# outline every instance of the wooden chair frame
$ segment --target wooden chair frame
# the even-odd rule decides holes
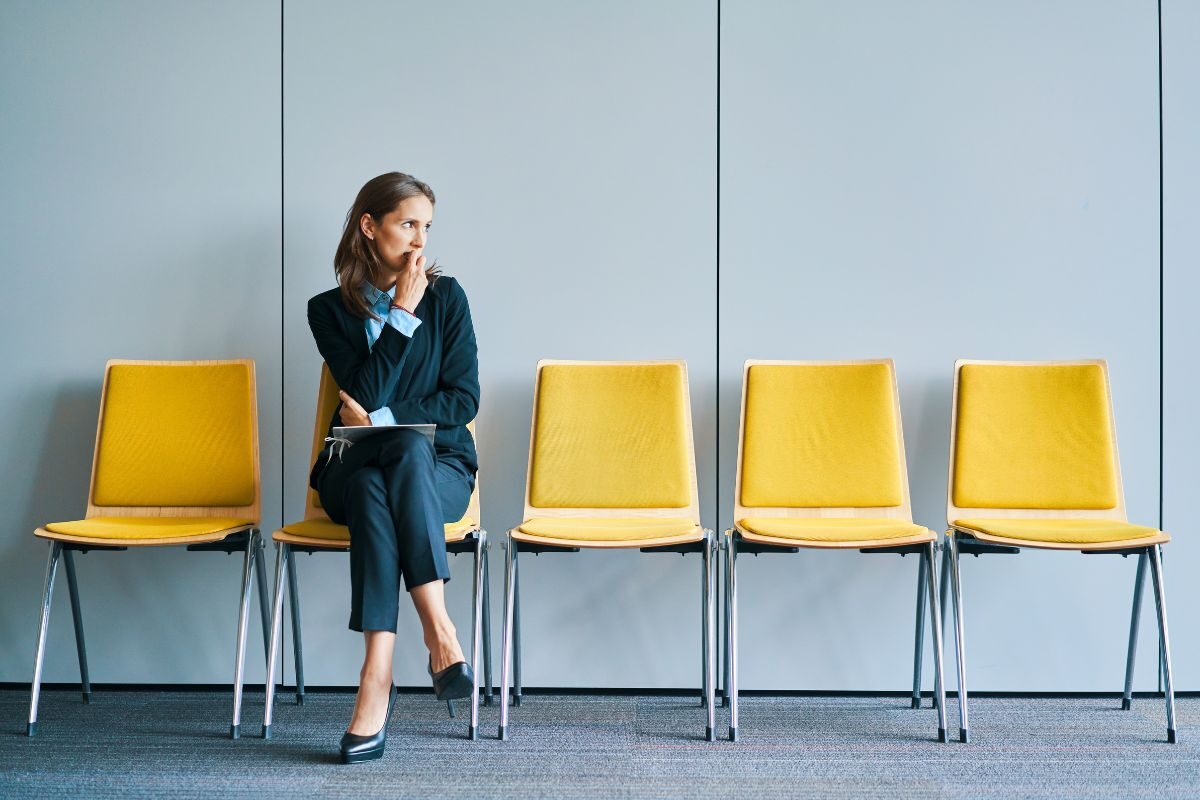
[[[298,536],[281,529],[272,533],[277,549],[274,598],[271,618],[267,692],[262,733],[264,739],[271,739],[278,651],[280,647],[284,587],[288,589],[296,683],[296,705],[304,705],[303,656],[295,552],[316,553],[344,553],[350,550],[349,538],[343,541]],[[472,553],[474,560],[472,639],[472,668],[475,678],[468,735],[471,740],[478,739],[479,678],[481,653],[484,667],[484,698],[487,705],[492,703],[490,603],[487,532],[482,526],[480,511],[480,485],[477,477],[465,516],[475,521],[475,528],[446,541],[448,554]],[[323,398],[336,397],[337,387],[327,365],[322,363],[311,453],[309,462],[310,470],[323,447],[328,421],[323,412]],[[304,520],[329,520],[328,515],[319,503],[318,493],[306,484]],[[455,715],[453,701],[447,701],[451,716]],[[467,426],[474,436],[475,426],[473,421]]]
[[[937,536],[932,531],[908,537],[820,543],[756,534],[742,527],[739,521],[747,517],[887,519],[913,523],[899,397],[894,365],[892,359],[839,360],[833,361],[751,360],[744,361],[742,383],[734,499],[734,525],[725,534],[725,688],[725,702],[730,708],[729,740],[737,741],[739,720],[737,670],[738,661],[736,560],[739,550],[754,553],[797,553],[801,550],[858,550],[862,553],[918,554],[918,568],[912,708],[920,707],[920,684],[925,604],[929,601],[935,661],[934,704],[938,712],[938,741],[946,742],[946,733],[940,607],[934,592]],[[859,366],[885,364],[890,375],[896,425],[896,440],[901,486],[901,505],[886,507],[749,507],[742,504],[742,485],[749,371],[756,366],[814,367]]]
[[[537,361],[524,497],[523,521],[533,518],[634,518],[655,519],[687,517],[701,530],[701,536],[681,535],[626,541],[593,541],[536,536],[522,533],[517,525],[508,530],[504,547],[506,560],[504,622],[502,633],[501,676],[501,716],[497,738],[507,740],[510,693],[510,661],[513,681],[511,696],[512,705],[521,706],[521,643],[518,552],[578,552],[583,549],[607,550],[636,548],[647,553],[699,553],[703,556],[701,577],[702,669],[701,706],[707,709],[706,740],[715,741],[714,687],[715,683],[715,599],[716,595],[715,540],[712,531],[701,527],[689,387],[685,360],[634,360],[598,361],[545,359]],[[683,370],[684,427],[687,444],[689,478],[689,504],[682,508],[581,508],[541,507],[532,505],[530,493],[542,371],[546,366],[650,366],[675,364]]]
[[[954,521],[972,517],[1003,519],[1094,519],[1127,522],[1123,484],[1107,362],[1101,359],[1053,361],[997,361],[961,359],[955,362],[947,488],[947,546],[944,550],[940,589],[941,603],[945,608],[948,580],[953,598],[953,617],[956,643],[961,742],[969,742],[969,719],[959,562],[961,554],[1015,554],[1026,548],[1098,554],[1139,555],[1138,559],[1127,653],[1125,684],[1122,707],[1128,711],[1132,701],[1132,680],[1146,567],[1148,562],[1152,572],[1160,637],[1160,664],[1164,684],[1169,743],[1176,742],[1175,712],[1165,600],[1165,589],[1161,566],[1161,546],[1171,540],[1167,533],[1132,540],[1087,544],[1039,542],[996,536],[957,525]],[[1061,366],[1099,366],[1103,371],[1105,400],[1108,408],[1118,503],[1111,509],[1078,509],[969,508],[957,506],[954,501],[958,406],[961,369],[967,365],[1056,367]]]
[[[269,630],[263,546],[258,528],[261,504],[261,486],[255,365],[251,359],[165,361],[113,359],[106,362],[102,387],[85,519],[100,517],[145,517],[186,518],[222,516],[249,519],[254,523],[196,536],[131,540],[64,535],[38,527],[34,536],[48,540],[50,547],[42,599],[40,628],[35,651],[35,661],[27,735],[34,736],[37,730],[37,715],[52,596],[58,561],[63,560],[66,570],[74,623],[84,703],[89,703],[91,692],[81,611],[72,552],[107,551],[125,551],[131,547],[186,546],[189,551],[244,552],[234,676],[234,696],[231,738],[238,738],[244,673],[244,655],[252,572],[257,583],[265,646]],[[230,507],[193,506],[100,506],[93,502],[101,433],[103,428],[111,369],[116,366],[216,366],[238,364],[248,367],[250,376],[254,497],[250,505]]]

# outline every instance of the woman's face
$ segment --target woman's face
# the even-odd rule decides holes
[[[374,241],[376,250],[383,265],[392,271],[398,272],[405,268],[410,261],[422,255],[433,217],[433,204],[422,194],[402,200],[395,209],[376,221],[368,214],[364,214],[360,220],[360,226],[364,234]]]

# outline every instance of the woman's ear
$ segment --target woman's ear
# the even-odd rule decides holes
[[[369,213],[364,213],[360,219],[360,228],[363,234],[369,239],[373,241],[375,237],[375,224],[373,219]]]

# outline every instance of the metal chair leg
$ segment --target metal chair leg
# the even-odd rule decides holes
[[[729,707],[730,637],[730,607],[727,580],[722,592],[722,611],[723,625],[722,642],[723,646],[722,663],[722,707]],[[720,553],[724,553],[724,562],[728,564],[728,544],[729,534],[722,536],[720,544]]]
[[[301,624],[301,619],[296,559],[291,547],[287,544],[286,568],[287,572],[288,604],[290,608],[291,618],[294,667],[296,685],[295,692],[297,705],[304,705],[305,689]]]
[[[1143,592],[1145,574],[1148,557],[1147,552],[1143,551],[1138,558],[1132,606],[1127,655],[1126,671],[1122,706],[1122,710],[1130,710],[1132,702],[1132,687]]]
[[[950,548],[948,543],[951,532],[947,531],[941,545],[942,561],[938,579],[939,593],[939,607],[941,611],[942,625],[942,637],[944,644],[949,642],[949,634],[947,628],[954,616],[948,612],[949,606],[949,580],[951,571],[950,566]],[[935,696],[933,701],[935,705],[938,701],[937,687],[935,684]]]
[[[478,737],[479,693],[479,682],[482,632],[483,562],[486,557],[486,534],[481,530],[477,535],[475,552],[472,603],[472,663],[473,683],[471,700],[470,723],[468,733],[468,738],[475,741]]]
[[[706,707],[709,691],[708,674],[709,652],[708,614],[710,579],[709,572],[709,559],[707,553],[702,559],[700,572],[701,584],[700,602],[701,642],[701,673],[700,704],[701,708]]]
[[[1177,743],[1175,715],[1175,705],[1173,687],[1164,581],[1162,572],[1161,553],[1161,544],[1149,548],[1150,562],[1154,587],[1161,646],[1167,722],[1167,734],[1168,742]]]
[[[730,715],[729,740],[735,743],[738,739],[738,726],[739,718],[737,677],[738,667],[737,622],[737,597],[736,566],[737,536],[736,532],[728,537],[726,545],[726,579],[729,620],[729,685]]]
[[[31,687],[31,697],[29,717],[27,724],[27,736],[32,737],[37,733],[37,714],[40,695],[41,681],[52,598],[53,587],[58,563],[62,549],[62,544],[53,540],[50,544],[43,593],[39,633],[35,649],[35,664]]]
[[[513,556],[514,544],[510,536],[503,544],[506,565],[505,572],[504,616],[502,631],[500,706],[500,719],[497,738],[503,741],[507,738],[507,732],[509,705],[509,693],[510,663],[512,652],[512,635],[514,623],[514,613],[515,565]]]
[[[250,595],[253,587],[252,576],[257,548],[257,531],[252,531],[245,553],[243,569],[235,661],[233,716],[229,736],[234,740],[240,738],[240,722],[244,673],[244,659]]]
[[[964,617],[961,593],[957,536],[948,535],[950,577],[954,606],[955,638],[956,644],[958,679],[958,694],[960,718],[960,741],[964,743],[969,742],[968,705],[968,694],[966,678],[964,632]]]
[[[716,704],[714,694],[714,689],[716,682],[716,661],[713,643],[716,631],[716,574],[713,549],[713,531],[708,530],[704,535],[704,635],[703,639],[704,659],[704,703],[708,710],[707,725],[704,729],[704,739],[716,742]]]
[[[273,719],[273,709],[276,691],[277,660],[280,648],[284,586],[288,576],[287,568],[290,554],[290,546],[280,541],[277,545],[277,556],[275,570],[275,588],[272,606],[272,618],[267,675],[265,683],[266,690],[262,738],[267,739],[271,738],[271,727]]]
[[[81,682],[82,700],[84,704],[90,704],[91,692],[81,608],[72,550],[63,548],[62,557],[66,573],[73,618]]]
[[[937,544],[930,542],[922,556],[922,563],[926,566],[921,572],[923,577],[928,573],[926,584],[930,613],[930,624],[933,642],[935,666],[935,704],[938,714],[938,742],[947,742],[947,719],[945,697],[944,666],[941,611],[936,594],[935,587],[937,580],[936,562]]]
[[[918,578],[917,585],[913,680],[911,700],[911,708],[918,709],[921,705],[921,690],[924,625],[925,621],[927,570],[926,558],[923,553],[918,559]]]
[[[493,702],[493,688],[491,623],[490,592],[489,547],[485,544],[483,550],[483,608],[482,612],[483,620],[483,657],[485,690],[484,691],[484,704],[490,706]]]
[[[264,657],[269,646],[271,620],[271,612],[269,606],[266,576],[266,559],[265,548],[261,534],[254,537],[257,543],[254,560],[256,587],[259,599],[258,603],[261,620],[264,651]]]
[[[515,542],[510,541],[510,551],[509,555],[514,573],[513,597],[513,612],[514,616],[513,627],[513,694],[512,701],[513,705],[519,707],[522,701],[522,648],[519,585],[519,553]]]

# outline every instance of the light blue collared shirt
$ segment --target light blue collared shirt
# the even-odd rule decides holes
[[[416,316],[400,309],[390,308],[395,291],[395,284],[385,293],[369,283],[363,283],[363,293],[373,312],[383,319],[377,319],[369,315],[365,321],[365,329],[369,350],[381,335],[384,322],[402,334],[411,338],[422,321]],[[390,408],[384,406],[368,414],[372,425],[391,425],[396,423]]]

